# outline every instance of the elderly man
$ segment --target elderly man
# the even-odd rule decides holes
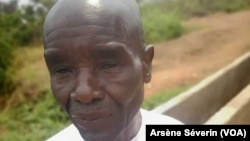
[[[45,49],[44,54],[47,66],[50,73],[52,92],[59,103],[68,114],[73,124],[63,130],[48,140],[53,141],[61,141],[65,140],[80,141],[145,141],[145,124],[180,124],[180,122],[170,117],[161,115],[144,110],[140,108],[143,100],[144,90],[144,83],[150,82],[151,76],[151,64],[154,52],[153,46],[144,46],[143,33],[139,12],[136,3],[132,0],[59,0],[50,11],[46,18],[44,25],[44,45]]]

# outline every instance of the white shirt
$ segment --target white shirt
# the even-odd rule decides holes
[[[131,141],[145,141],[146,131],[146,125],[155,124],[182,124],[181,122],[171,117],[159,114],[152,111],[147,111],[143,109],[141,109],[142,119],[142,123],[139,131],[137,134]],[[70,141],[68,140],[77,141],[84,141],[79,132],[77,128],[72,124],[70,125],[58,133],[47,140],[48,141]]]

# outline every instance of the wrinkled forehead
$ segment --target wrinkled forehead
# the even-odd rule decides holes
[[[93,25],[98,26],[110,28],[110,30],[115,30],[115,33],[119,33],[119,36],[122,32],[124,35],[128,35],[138,28],[138,25],[140,25],[140,21],[137,9],[133,5],[128,2],[129,0],[75,0],[74,2],[67,0],[60,0],[52,9],[49,13],[45,21],[44,32],[45,39],[49,37],[50,34],[56,31],[66,28],[72,28],[76,27]]]

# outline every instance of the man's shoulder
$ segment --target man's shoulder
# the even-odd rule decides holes
[[[183,124],[182,122],[177,119],[174,118],[169,116],[154,112],[155,111],[150,111],[143,109],[141,109],[141,113],[143,117],[143,119],[146,125],[147,124]]]
[[[77,141],[84,141],[81,136],[79,132],[76,127],[72,124],[70,125],[59,132],[53,136],[46,140],[47,141],[70,141],[68,140]]]

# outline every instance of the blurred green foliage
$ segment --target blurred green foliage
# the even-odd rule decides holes
[[[154,2],[149,4],[150,5],[152,5],[157,8],[163,10],[168,13],[171,12],[180,13],[183,17],[187,18],[195,16],[203,16],[216,12],[234,12],[239,10],[248,9],[250,8],[250,0],[154,0]]]
[[[160,41],[164,41],[178,37],[183,34],[187,31],[183,25],[182,26],[182,21],[185,19],[196,16],[203,16],[217,12],[233,12],[244,9],[250,8],[250,0],[155,0],[148,3],[141,4],[140,8],[144,29],[145,35],[144,33],[146,43],[154,43]],[[139,1],[136,2],[143,2],[143,0]]]
[[[8,112],[0,114],[0,130],[2,133],[7,130],[8,134],[4,134],[0,136],[0,141],[42,141],[47,139],[63,128],[70,123],[70,122],[66,115],[58,105],[53,96],[49,90],[45,90],[45,91],[32,101],[29,101],[20,105],[17,107],[8,111]]]
[[[8,3],[0,2],[0,95],[6,94],[13,90],[15,84],[13,81],[11,74],[8,73],[8,69],[13,59],[12,51],[19,46],[26,46],[31,43],[35,41],[42,41],[41,37],[42,33],[42,25],[44,17],[48,9],[53,5],[53,1],[49,0],[44,0],[40,1],[36,0],[33,0],[31,4],[22,7],[18,7],[18,0],[12,0]]]
[[[164,41],[175,38],[183,34],[185,30],[184,29],[183,25],[181,23],[181,15],[180,17],[177,13],[173,13],[167,12],[158,8],[156,7],[158,6],[147,5],[142,7],[141,6],[142,20],[144,31],[144,36],[146,43],[154,43],[160,41]]]
[[[168,90],[161,92],[157,93],[146,99],[144,101],[142,106],[144,109],[151,110],[153,109],[161,104],[162,104],[174,97],[180,94],[189,88],[188,86],[181,86],[179,87],[174,89]]]
[[[4,42],[6,41],[2,38],[0,38],[0,94],[4,92],[9,91],[12,89],[12,79],[10,75],[9,75],[7,70],[11,63],[12,57],[11,47],[8,42]],[[0,35],[1,37],[1,33]]]

